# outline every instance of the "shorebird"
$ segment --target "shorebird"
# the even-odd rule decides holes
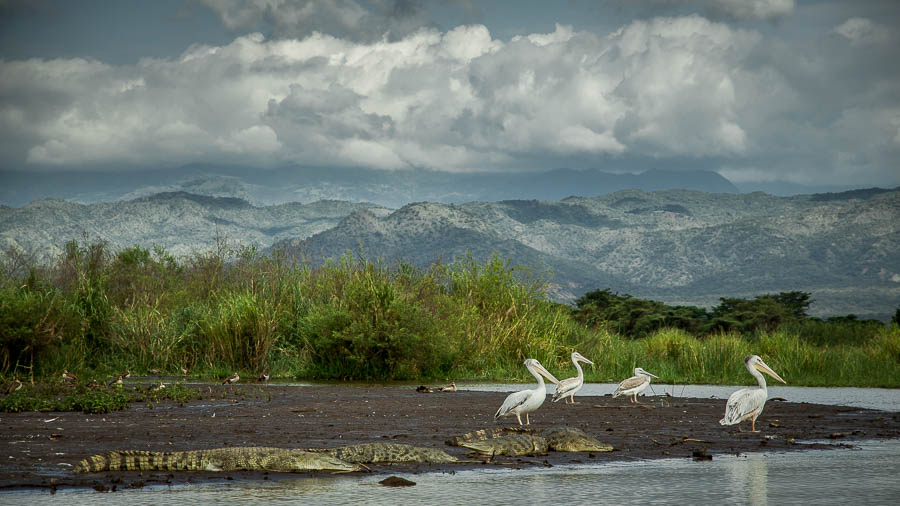
[[[160,383],[157,385],[151,386],[150,389],[154,391],[156,391],[164,389],[165,387],[164,383],[161,380]]]
[[[236,371],[233,375],[225,379],[222,383],[222,384],[226,384],[230,385],[232,390],[233,390],[233,384],[239,381],[240,377]]]
[[[457,391],[457,387],[454,381],[450,385],[444,386],[439,389],[442,392],[453,392]]]
[[[417,387],[416,391],[419,393],[431,393],[432,391],[432,389],[426,386],[422,385],[418,387]]]
[[[267,384],[268,381],[270,377],[269,373],[264,371],[258,377],[258,381]]]
[[[767,385],[761,371],[786,384],[782,378],[764,363],[758,355],[749,355],[745,360],[745,367],[757,380],[759,388],[741,389],[733,393],[728,399],[724,418],[718,422],[723,425],[731,425],[738,424],[739,431],[743,432],[740,423],[747,420],[751,420],[751,432],[758,432],[755,428],[755,421],[761,413],[767,398]]]
[[[540,364],[538,360],[529,358],[524,361],[524,364],[528,370],[538,381],[538,386],[534,389],[515,392],[509,395],[495,414],[494,419],[496,420],[502,416],[510,414],[515,414],[520,425],[522,425],[521,416],[523,412],[526,416],[526,425],[530,425],[529,413],[538,409],[543,403],[546,397],[546,388],[543,377],[545,377],[556,385],[560,382]]]
[[[161,370],[159,369],[149,369],[148,371],[150,374],[157,375],[161,374]]]
[[[13,382],[8,388],[6,393],[8,395],[14,392],[19,390],[23,387],[23,383],[19,380],[16,378]]]
[[[190,374],[191,370],[191,369],[184,366],[183,365],[180,369],[184,377],[186,377]]]
[[[630,396],[630,402],[639,402],[636,397],[650,385],[651,378],[658,378],[658,376],[652,374],[638,367],[633,370],[635,375],[621,382],[613,394],[613,398],[623,395]]]
[[[553,403],[562,398],[567,398],[566,403],[570,403],[574,404],[574,394],[582,388],[583,384],[583,371],[578,362],[582,362],[594,365],[594,363],[576,351],[571,354],[571,359],[577,371],[577,377],[567,378],[560,381],[552,398]]]
[[[109,386],[115,385],[119,387],[123,386],[124,382],[123,379],[130,377],[131,374],[129,370],[126,369],[120,373],[117,378],[109,382],[108,385]]]
[[[70,384],[74,384],[78,380],[77,376],[73,373],[70,372],[66,369],[63,370],[62,377],[63,381],[68,383]]]

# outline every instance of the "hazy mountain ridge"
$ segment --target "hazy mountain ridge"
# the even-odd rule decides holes
[[[175,256],[188,255],[198,251],[207,251],[214,247],[217,239],[228,244],[255,245],[264,249],[277,240],[293,237],[306,237],[330,228],[355,210],[374,207],[370,204],[359,204],[337,201],[322,201],[309,204],[290,203],[264,207],[256,207],[243,200],[230,197],[213,197],[178,192],[158,194],[124,202],[113,202],[85,205],[54,199],[35,201],[22,208],[0,208],[0,244],[4,249],[14,247],[36,256],[38,261],[46,261],[56,257],[68,240],[89,241],[104,240],[115,249],[138,245],[149,248],[159,244]]]
[[[158,194],[127,201],[86,205],[51,199],[36,201],[21,208],[0,207],[0,245],[35,254],[40,261],[55,257],[67,240],[105,240],[114,248],[161,245],[177,256],[213,249],[217,241],[284,250],[314,265],[349,251],[371,259],[400,260],[423,266],[436,261],[450,262],[469,251],[479,259],[496,253],[541,272],[552,272],[552,297],[569,301],[587,291],[602,288],[673,303],[712,305],[722,296],[749,296],[787,290],[812,291],[817,314],[853,314],[884,317],[900,304],[900,189],[841,194],[777,197],[761,193],[735,194],[677,190],[651,192],[628,190],[592,197],[570,197],[560,201],[518,200],[456,204],[418,202],[396,209],[339,201],[321,201],[309,204],[293,203],[259,207],[234,197],[213,197],[180,192]]]
[[[480,259],[495,252],[527,265],[553,269],[554,296],[568,300],[592,289],[610,287],[618,291],[677,303],[714,304],[719,296],[747,296],[779,291],[804,290],[813,292],[818,313],[885,316],[900,304],[900,199],[900,191],[874,192],[848,199],[821,199],[814,196],[776,197],[764,194],[714,194],[677,190],[650,193],[632,190],[590,198],[572,198],[556,202],[524,201],[477,202],[460,205],[421,203],[408,205],[386,216],[348,217],[336,227],[303,240],[294,239],[274,245],[315,264],[350,249],[373,259],[400,260],[423,266],[437,259],[447,261],[468,250]]]
[[[128,201],[160,193],[183,192],[214,197],[237,197],[259,206],[293,202],[309,203],[321,200],[337,200],[374,203],[385,207],[398,208],[408,203],[420,201],[451,203],[513,199],[559,200],[572,195],[599,195],[629,188],[653,191],[674,188],[687,188],[707,192],[738,193],[738,188],[720,174],[710,171],[673,171],[651,170],[636,174],[619,174],[597,170],[558,169],[534,172],[484,172],[458,173],[427,171],[383,171],[348,168],[323,169],[288,167],[273,169],[259,169],[243,167],[218,167],[193,165],[176,169],[130,172],[92,173],[46,172],[28,173],[0,171],[0,203],[21,206],[33,200],[49,196],[85,204],[116,201]]]

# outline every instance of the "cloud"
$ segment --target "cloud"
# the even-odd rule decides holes
[[[726,18],[734,20],[769,20],[793,15],[795,8],[795,0],[649,0],[658,8],[662,6],[673,6],[688,9],[695,9],[710,17],[717,18]],[[631,0],[623,0],[628,4]]]
[[[860,47],[889,44],[896,41],[895,31],[888,27],[874,22],[870,19],[854,17],[849,19],[834,29],[834,31],[849,40],[852,46]]]
[[[262,25],[271,26],[276,36],[280,38],[301,38],[316,33],[326,33],[353,40],[370,42],[382,39],[397,40],[429,24],[428,17],[419,0],[373,0],[364,5],[354,0],[199,0],[201,4],[213,11],[227,28],[240,33],[257,30]]]
[[[498,40],[482,25],[460,26],[445,32],[424,28],[394,40],[384,38],[363,42],[316,32],[301,38],[266,38],[259,34],[243,35],[222,46],[196,45],[173,59],[144,59],[133,65],[112,65],[87,59],[0,61],[0,156],[9,165],[104,168],[170,166],[197,162],[271,166],[291,164],[325,167],[366,167],[390,170],[434,169],[452,171],[542,169],[564,166],[607,167],[618,162],[677,159],[684,165],[720,166],[734,172],[745,166],[760,178],[779,177],[793,170],[792,180],[814,181],[823,176],[846,182],[881,181],[899,157],[898,69],[883,64],[887,47],[858,54],[848,34],[869,33],[850,25],[818,52],[769,40],[758,33],[693,15],[633,21],[608,34],[600,35],[557,25],[553,31]],[[234,10],[235,22],[253,15]]]
[[[705,2],[701,2],[709,5],[711,9],[716,10],[738,19],[751,19],[762,20],[775,18],[792,14],[795,8],[795,0],[708,0]]]

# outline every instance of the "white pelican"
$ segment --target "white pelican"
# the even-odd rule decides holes
[[[749,388],[736,391],[728,399],[724,418],[718,422],[723,425],[731,425],[738,424],[739,431],[743,432],[740,423],[749,419],[751,423],[751,432],[758,432],[755,428],[755,421],[761,413],[767,398],[767,386],[761,371],[786,384],[782,378],[763,362],[758,355],[749,355],[745,360],[745,367],[757,380],[759,388]]]
[[[571,359],[575,366],[577,371],[577,376],[562,380],[558,383],[556,391],[551,400],[555,402],[562,398],[568,398],[566,403],[574,403],[574,394],[582,388],[583,384],[583,371],[578,362],[584,362],[593,365],[595,364],[576,351],[571,354]]]
[[[652,374],[638,367],[633,370],[635,375],[621,382],[613,394],[614,398],[622,395],[631,396],[630,401],[637,402],[637,395],[646,389],[649,385],[652,378],[658,378],[658,376]]]
[[[531,390],[525,390],[512,393],[505,400],[494,416],[495,420],[510,413],[515,414],[520,425],[523,425],[520,416],[523,412],[526,416],[526,425],[530,425],[529,413],[538,409],[543,403],[546,397],[546,388],[542,375],[555,384],[559,384],[559,381],[540,364],[538,360],[534,359],[525,359],[524,364],[529,371],[538,381],[538,388]]]

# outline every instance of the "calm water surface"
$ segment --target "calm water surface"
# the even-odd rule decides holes
[[[102,494],[90,490],[59,490],[54,496],[45,491],[0,493],[0,504],[93,504],[100,500],[126,504],[189,504],[194,503],[239,504],[281,503],[300,504],[617,504],[841,504],[900,504],[900,440],[870,440],[859,443],[858,448],[716,457],[711,461],[697,462],[687,459],[674,459],[513,470],[491,469],[450,473],[396,474],[416,482],[416,487],[390,488],[377,484],[385,475],[291,478],[272,481],[239,481],[228,484],[160,486]],[[770,387],[769,397],[783,397],[791,401],[849,405],[900,412],[900,390],[843,388]],[[726,398],[736,387],[655,385],[654,393],[678,396]],[[523,385],[468,385],[463,388],[501,392],[521,389]],[[616,385],[586,384],[583,394],[598,395],[610,394]]]

